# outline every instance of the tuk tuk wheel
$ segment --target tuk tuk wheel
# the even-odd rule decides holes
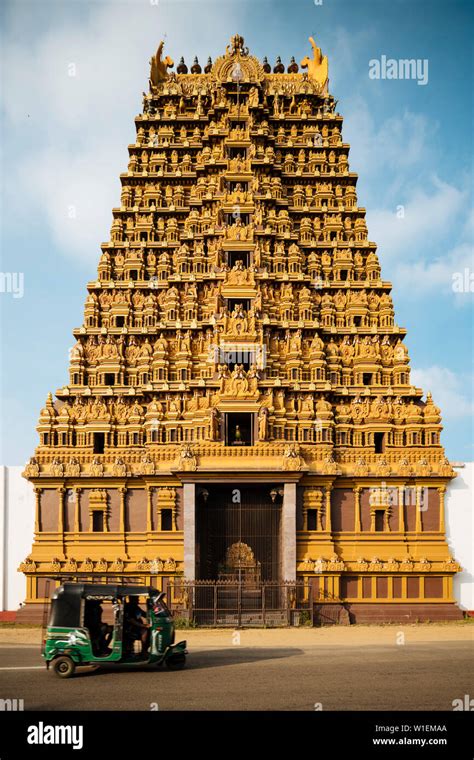
[[[75,671],[75,664],[70,658],[65,656],[61,656],[54,660],[53,665],[53,670],[56,675],[61,678],[68,678],[72,677]]]

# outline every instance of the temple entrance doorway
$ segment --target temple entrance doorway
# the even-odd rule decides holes
[[[248,588],[269,581],[279,581],[281,577],[281,498],[271,484],[261,485],[244,484],[238,486],[230,485],[207,485],[200,488],[197,495],[197,524],[196,579],[201,580],[231,581],[241,583]]]

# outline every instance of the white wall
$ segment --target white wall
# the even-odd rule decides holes
[[[451,553],[464,569],[454,576],[454,595],[462,609],[474,611],[474,520],[473,516],[474,498],[474,462],[470,462],[461,467],[454,467],[458,477],[451,481],[448,487],[446,497],[446,533]]]
[[[35,503],[32,485],[21,476],[22,466],[0,466],[0,611],[9,610],[16,610],[24,599],[26,590],[25,575],[16,571],[20,563],[30,552],[33,540]],[[457,477],[449,484],[446,497],[446,531],[451,555],[462,564],[463,571],[455,575],[454,594],[462,609],[474,610],[474,521],[473,517],[474,473],[474,463],[468,463],[463,467],[456,467]]]
[[[26,580],[24,574],[16,571],[19,565],[31,551],[34,530],[35,499],[32,484],[20,476],[24,466],[0,466],[0,611],[9,610],[16,610],[25,597],[26,587]]]

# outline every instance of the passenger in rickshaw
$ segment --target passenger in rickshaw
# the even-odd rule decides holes
[[[89,631],[91,639],[92,649],[96,656],[106,655],[110,653],[108,646],[113,632],[113,628],[102,621],[102,607],[99,600],[86,600],[84,618],[84,625]]]
[[[146,655],[149,645],[150,631],[146,613],[140,607],[138,601],[138,597],[129,597],[129,601],[124,605],[124,637],[126,654],[132,653],[133,647],[133,643],[136,639],[141,641],[141,656]]]

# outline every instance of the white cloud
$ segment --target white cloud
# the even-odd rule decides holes
[[[461,244],[448,252],[444,257],[435,259],[431,261],[420,261],[409,264],[400,263],[396,269],[395,275],[397,287],[404,289],[403,293],[410,294],[414,299],[436,290],[440,292],[450,293],[455,296],[457,305],[466,305],[472,303],[472,287],[469,275],[474,272],[474,248],[468,244]],[[459,276],[462,290],[458,291],[452,287]]]
[[[471,195],[470,202],[470,209],[468,214],[466,220],[462,233],[465,239],[470,241],[474,241],[474,203],[473,201],[474,199]]]
[[[473,398],[474,376],[465,374],[457,374],[448,368],[436,365],[427,368],[411,370],[411,380],[413,384],[423,389],[425,393],[431,392],[435,403],[440,407],[443,419],[457,419],[474,415],[474,403]]]
[[[469,231],[470,201],[468,192],[433,176],[431,183],[412,192],[405,202],[389,210],[385,208],[367,212],[369,238],[377,243],[383,271],[389,274],[397,291],[407,298],[420,298],[435,291],[453,295],[458,306],[470,303],[473,295],[468,290],[457,294],[453,289],[453,274],[462,273],[467,269],[472,273],[474,265],[474,252]]]
[[[106,144],[100,139],[95,139],[71,156],[66,154],[66,149],[57,150],[53,148],[45,149],[36,156],[34,164],[20,166],[18,170],[19,183],[30,196],[28,200],[29,210],[33,206],[47,221],[53,237],[63,255],[77,257],[90,264],[98,263],[100,242],[108,240],[112,217],[112,208],[120,205],[120,188],[119,173],[125,169],[128,159],[126,148],[115,141]]]
[[[452,287],[454,273],[473,269],[472,226],[474,216],[469,192],[464,189],[465,180],[461,180],[459,186],[452,182],[445,182],[435,175],[427,177],[424,169],[430,162],[430,141],[437,126],[423,116],[406,110],[400,115],[393,116],[377,125],[373,114],[366,100],[356,95],[348,104],[345,120],[344,139],[351,144],[351,167],[354,171],[363,170],[359,190],[359,204],[364,205],[363,195],[369,195],[367,214],[369,238],[377,243],[383,274],[393,280],[396,291],[408,298],[418,298],[435,291],[453,294],[457,305],[468,304],[472,299],[470,293],[455,294]]]
[[[425,167],[431,163],[431,139],[439,126],[424,116],[407,110],[378,123],[367,101],[357,94],[345,105],[344,138],[351,146],[351,170],[361,172],[359,184],[359,203],[364,206],[367,201],[367,219],[369,238],[377,243],[383,273],[392,280],[397,291],[407,297],[418,298],[435,291],[452,294],[457,305],[464,305],[472,300],[470,292],[455,294],[452,287],[454,273],[473,269],[472,228],[474,216],[469,192],[465,188],[465,178],[456,183],[443,181],[435,175],[426,176]],[[343,35],[341,42],[342,52],[346,47]]]
[[[346,102],[344,118],[344,139],[351,144],[351,167],[353,171],[363,170],[365,176],[383,172],[387,168],[398,172],[421,163],[425,159],[428,149],[429,138],[437,126],[422,115],[406,110],[400,115],[390,117],[377,126],[369,104],[363,97],[358,96]]]
[[[426,242],[435,241],[441,236],[452,235],[454,228],[453,222],[459,213],[468,213],[468,194],[434,176],[431,181],[430,192],[420,188],[414,191],[404,204],[401,198],[400,203],[391,210],[379,209],[367,212],[370,239],[375,239],[382,250],[385,259],[395,257],[410,260],[418,259],[420,246],[426,247]],[[398,205],[403,206],[402,215],[397,214]]]

